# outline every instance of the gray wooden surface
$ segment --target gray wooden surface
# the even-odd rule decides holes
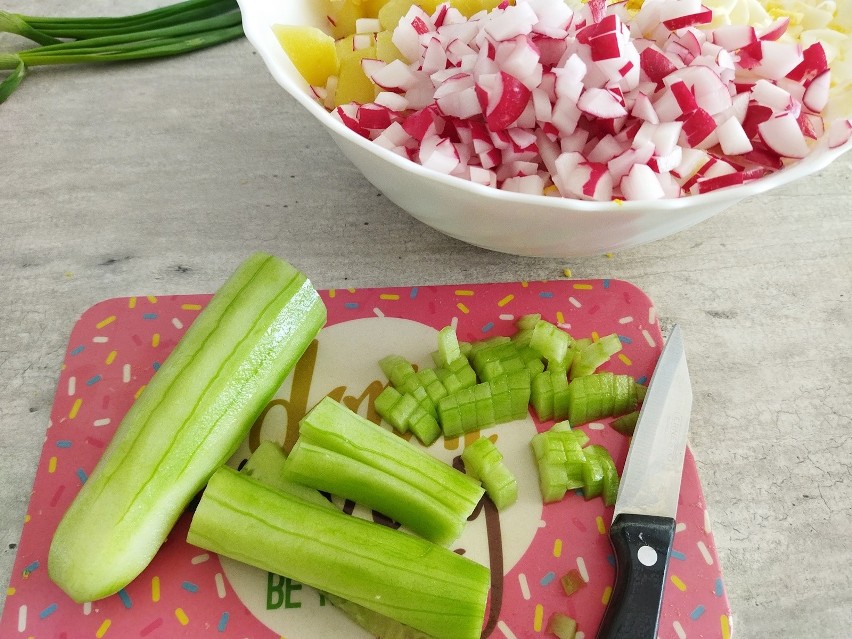
[[[278,254],[307,272],[318,287],[359,287],[561,278],[566,267],[578,278],[625,278],[645,290],[655,302],[665,329],[675,320],[684,328],[695,390],[691,441],[708,502],[737,637],[747,639],[774,636],[848,638],[852,632],[852,351],[850,345],[852,278],[851,153],[820,174],[743,204],[678,236],[614,255],[571,260],[519,258],[478,249],[437,234],[388,202],[343,159],[321,129],[279,89],[245,40],[182,58],[117,66],[34,70],[8,102],[0,106],[0,528],[0,607],[4,600],[68,336],[78,316],[93,303],[115,296],[212,292],[250,251],[261,249]],[[42,14],[128,13],[129,5],[51,0],[38,3]],[[12,0],[6,8],[33,13],[31,3]],[[3,36],[0,46],[15,47],[22,41]]]

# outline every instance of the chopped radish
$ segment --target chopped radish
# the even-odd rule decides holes
[[[719,27],[712,31],[712,41],[716,44],[730,51],[736,50],[753,43],[757,41],[757,35],[754,27],[747,25],[725,25]]]
[[[761,47],[761,55],[759,62],[751,69],[756,73],[764,78],[776,80],[783,78],[804,61],[803,52],[801,45],[792,43],[760,40],[757,44]]]
[[[802,98],[803,104],[809,109],[814,112],[820,112],[827,106],[829,98],[830,82],[830,70],[825,70],[810,81],[806,89]]]
[[[652,200],[665,198],[665,194],[655,173],[648,165],[636,164],[631,169],[629,173],[621,180],[620,187],[625,198],[629,200]]]
[[[374,103],[388,108],[394,111],[402,112],[409,108],[409,102],[404,96],[394,92],[386,91],[379,92],[374,100]]]
[[[506,6],[503,10],[499,8],[489,14],[485,22],[484,29],[487,34],[497,41],[509,40],[519,35],[525,35],[530,33],[539,20],[533,8],[527,3]]]
[[[677,68],[672,60],[656,47],[652,46],[644,49],[640,54],[640,61],[641,69],[652,81],[660,83]]]
[[[533,175],[527,175],[511,177],[506,179],[500,187],[504,190],[535,195],[542,195],[545,186],[544,179],[537,174]]]
[[[362,137],[369,138],[369,131],[360,124],[355,115],[347,112],[346,105],[340,105],[334,112],[341,121],[350,129]]]
[[[386,129],[391,123],[397,119],[396,114],[389,109],[375,104],[366,104],[358,107],[357,116],[358,121],[361,126],[367,129]]]
[[[495,59],[501,70],[512,75],[520,80],[530,90],[535,89],[542,81],[542,67],[539,61],[539,54],[535,46],[525,37],[519,36],[510,41],[499,42],[496,47]]]
[[[852,136],[852,119],[839,119],[833,122],[828,131],[828,144],[829,148],[837,148],[846,144]]]
[[[694,25],[708,23],[712,21],[712,11],[694,0],[669,0],[661,7],[660,20],[669,30],[673,31]]]
[[[752,141],[753,149],[741,156],[743,159],[763,167],[775,170],[783,168],[784,164],[779,155],[767,147],[761,141]]]
[[[586,156],[590,162],[605,163],[624,152],[626,149],[613,135],[607,135],[595,142],[592,147],[588,152]]]
[[[774,112],[794,110],[794,103],[791,94],[773,82],[761,79],[756,82],[751,90],[751,99],[760,105],[770,108]]]
[[[758,132],[763,142],[772,150],[782,156],[797,159],[805,157],[810,150],[795,116],[789,112],[785,112],[772,117],[758,125]]]
[[[730,92],[718,72],[707,66],[701,65],[692,65],[674,71],[665,78],[664,83],[675,91],[678,102],[685,113],[695,108],[701,108],[712,115],[723,111],[732,105]],[[689,94],[685,93],[681,84],[689,89]]]
[[[402,125],[405,131],[414,139],[422,142],[426,136],[430,129],[435,130],[436,111],[436,107],[429,106],[419,110],[411,114],[403,121]]]
[[[739,121],[734,117],[730,117],[717,127],[717,132],[720,145],[724,153],[728,155],[739,155],[747,153],[753,149],[753,146]]]
[[[683,122],[682,135],[689,146],[695,147],[703,142],[716,131],[716,125],[715,121],[711,115],[702,109],[698,108],[686,117]]]
[[[395,60],[387,64],[379,60],[364,58],[361,62],[363,70],[378,87],[385,90],[392,90],[405,91],[414,87],[418,82],[418,75],[406,64],[400,60]]]
[[[376,139],[376,141],[383,140],[387,141],[390,149],[391,148],[403,146],[411,139],[411,137],[402,126],[399,121],[394,121],[386,128],[382,132]]]
[[[419,36],[423,33],[428,31],[431,18],[417,5],[413,4],[394,30],[391,38],[393,43],[408,60],[416,60],[420,57],[422,47]]]
[[[620,155],[612,159],[608,162],[607,167],[611,175],[614,182],[621,180],[630,170],[634,165],[651,163],[655,149],[653,143],[648,142],[636,148],[630,148]]]
[[[632,116],[641,120],[655,124],[659,123],[659,118],[648,96],[644,92],[639,92],[635,99],[631,112]]]
[[[564,2],[554,2],[550,0],[526,0],[537,16],[538,20],[532,27],[533,32],[546,36],[552,39],[562,39],[566,37],[574,14],[570,7]]]
[[[459,158],[457,150],[449,139],[443,138],[436,135],[425,138],[421,146],[419,153],[419,160],[422,165],[440,172],[449,174],[459,163]]]
[[[468,166],[469,174],[469,178],[472,182],[495,188],[496,188],[497,184],[496,174],[492,171],[478,166]]]
[[[760,34],[759,38],[764,41],[774,41],[779,39],[787,30],[789,26],[789,17],[784,16],[775,21]]]
[[[607,89],[597,88],[587,88],[580,97],[577,104],[580,110],[597,118],[606,119],[612,119],[628,115],[627,111],[617,96]]]
[[[802,56],[802,62],[793,69],[787,74],[787,78],[798,81],[806,81],[814,78],[828,69],[828,64],[825,51],[821,43],[817,42],[804,49]]]
[[[745,180],[744,172],[735,172],[713,177],[707,177],[698,179],[694,188],[696,193],[707,193],[721,188],[743,184]]]
[[[492,79],[491,91],[482,87],[482,77],[480,83],[476,85],[480,100],[485,96],[486,100],[484,110],[488,127],[493,131],[503,130],[516,121],[523,111],[530,99],[531,93],[530,89],[513,76],[502,71]]]

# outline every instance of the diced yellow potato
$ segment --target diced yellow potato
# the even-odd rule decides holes
[[[481,0],[480,4],[480,8],[485,10],[490,11],[496,8],[503,0]]]
[[[331,0],[328,10],[328,19],[331,29],[332,35],[336,38],[342,38],[350,35],[356,33],[356,20],[366,17],[365,7],[360,0]]]
[[[370,78],[364,73],[361,64],[361,58],[376,58],[376,46],[358,50],[351,51],[340,59],[340,66],[337,85],[334,100],[336,106],[353,102],[362,104],[370,102],[375,98],[377,88]]]
[[[466,17],[470,17],[477,13],[483,9],[483,0],[450,0],[450,4]]]
[[[422,8],[427,14],[432,15],[440,4],[447,2],[447,0],[419,0],[415,3]]]
[[[272,27],[281,46],[303,78],[312,86],[324,86],[330,76],[338,73],[338,57],[334,38],[315,27],[277,24]]]
[[[392,31],[398,24],[400,20],[408,11],[412,4],[412,0],[390,0],[382,6],[378,13],[378,16],[382,29]]]
[[[381,9],[389,0],[362,0],[362,4],[366,17],[377,18]]]
[[[397,59],[401,60],[407,63],[409,62],[392,41],[392,31],[384,30],[377,34],[376,39],[376,46],[377,58],[385,62],[389,63]]]

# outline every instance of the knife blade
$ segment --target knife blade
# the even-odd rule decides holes
[[[675,529],[675,518],[679,496],[692,402],[692,393],[681,330],[676,324],[670,334],[654,370],[631,442],[618,491],[610,533],[610,539],[616,557],[616,581],[601,625],[596,639],[656,639],[662,597]]]

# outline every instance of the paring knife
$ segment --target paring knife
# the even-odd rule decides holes
[[[656,639],[668,563],[675,531],[675,523],[692,402],[692,393],[681,330],[676,325],[671,332],[654,370],[631,442],[618,491],[610,533],[610,539],[616,556],[616,582],[596,639]]]

